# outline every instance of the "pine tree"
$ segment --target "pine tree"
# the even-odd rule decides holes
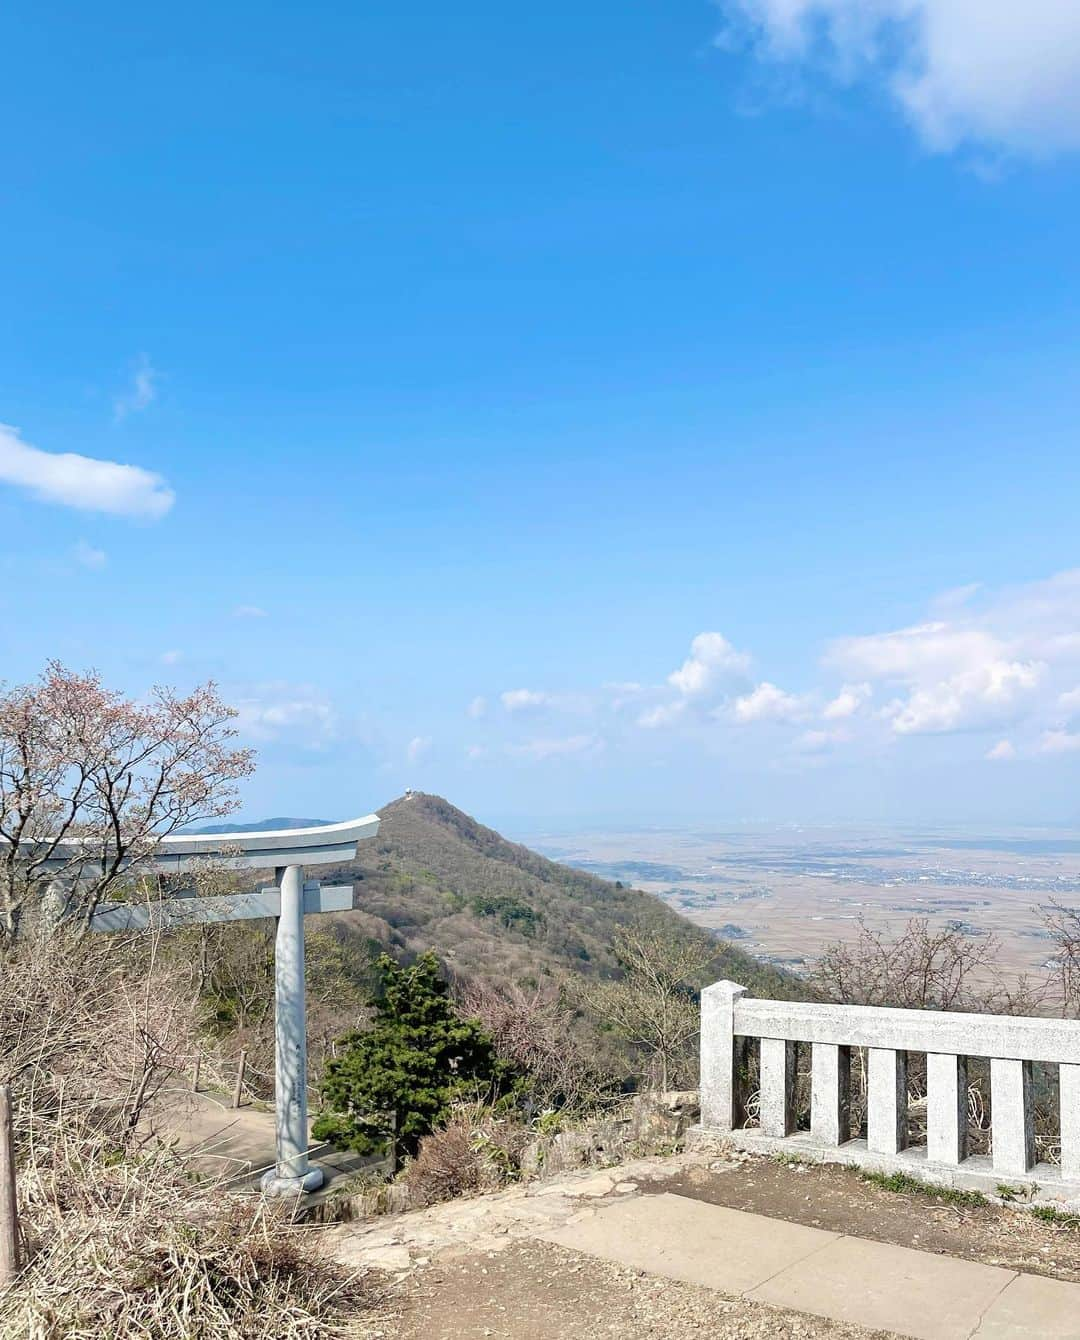
[[[326,1108],[314,1124],[313,1134],[365,1155],[393,1151],[396,1156],[415,1153],[421,1138],[447,1117],[454,1099],[465,1096],[495,1099],[511,1086],[513,1077],[495,1055],[492,1039],[475,1020],[460,1017],[454,1006],[434,953],[428,952],[404,968],[384,953],[375,964],[381,984],[375,1002],[376,1016],[369,1030],[351,1032],[339,1041],[339,1054],[327,1064],[321,1091]]]

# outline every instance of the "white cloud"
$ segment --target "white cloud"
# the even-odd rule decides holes
[[[828,661],[840,668],[861,672],[870,678],[909,680],[922,675],[937,676],[963,668],[974,668],[1002,655],[1001,643],[985,629],[938,621],[913,626],[886,633],[840,639],[830,647]]]
[[[691,653],[680,668],[668,675],[668,682],[686,697],[702,696],[747,674],[750,667],[750,656],[737,651],[719,632],[704,632],[697,635],[691,643]]]
[[[156,384],[158,375],[146,353],[140,354],[134,365],[130,387],[114,399],[114,419],[119,422],[129,415],[146,409],[156,398],[157,391]]]
[[[477,761],[487,756],[488,751],[484,746],[476,745],[470,745],[465,748],[466,758],[470,761]]]
[[[774,684],[764,680],[749,693],[736,699],[732,708],[732,714],[736,721],[743,723],[762,721],[789,721],[805,713],[805,701],[798,696],[787,693]]]
[[[828,753],[835,744],[847,738],[840,730],[813,729],[806,731],[795,740],[795,748],[798,753],[810,755],[818,755]]]
[[[726,41],[746,37],[764,60],[823,70],[845,83],[861,76],[878,82],[897,103],[926,146],[935,151],[949,151],[965,144],[1039,157],[1080,148],[1080,6],[1070,0],[870,0],[718,0],[731,22]]]
[[[534,739],[513,748],[513,753],[539,761],[556,758],[587,755],[599,752],[603,747],[603,741],[595,734],[581,734],[563,738]]]
[[[81,539],[74,547],[73,554],[76,562],[82,566],[91,569],[100,569],[107,564],[107,556],[104,550],[97,548]]]
[[[233,617],[243,619],[260,619],[268,617],[266,610],[261,607],[250,604],[242,604],[235,607],[232,612]]]
[[[854,759],[888,747],[891,741],[964,732],[986,733],[975,745],[960,744],[962,754],[1005,759],[1010,748],[1022,759],[1070,751],[1080,739],[1080,574],[1078,570],[1006,589],[969,588],[930,603],[938,616],[906,627],[839,638],[826,647],[821,681],[796,694],[769,679],[751,683],[746,674],[752,660],[716,632],[698,635],[684,663],[660,684],[627,679],[602,683],[597,689],[553,694],[529,687],[506,691],[492,727],[504,726],[510,738],[490,745],[492,753],[538,759],[597,752],[605,741],[632,743],[656,762],[670,747],[662,732],[673,735],[672,752],[693,739],[707,753],[759,762],[774,747],[780,765],[827,753],[841,742]],[[805,676],[805,669],[795,660],[776,674]],[[543,738],[527,739],[542,708]],[[767,733],[757,725],[776,723]],[[661,737],[648,742],[642,732]]]
[[[987,750],[984,757],[991,761],[1008,761],[1016,758],[1016,748],[1009,739],[1002,739]]]
[[[636,681],[606,682],[602,687],[603,693],[607,698],[607,702],[613,712],[619,713],[625,710],[638,710],[647,691],[644,685]]]
[[[157,519],[170,510],[176,496],[160,476],[136,466],[101,460],[67,452],[57,453],[44,451],[22,440],[16,428],[0,424],[0,481],[26,489],[39,501],[123,517]]]
[[[510,713],[537,711],[550,705],[553,701],[551,695],[545,692],[523,688],[503,692],[500,697],[503,707]]]
[[[827,720],[842,720],[852,716],[872,697],[872,687],[866,683],[843,685],[839,694],[826,705],[822,712],[823,718]]]
[[[176,665],[182,660],[183,654],[180,650],[172,649],[162,653],[160,660],[164,665]]]
[[[937,615],[953,614],[964,606],[968,605],[983,588],[983,584],[978,582],[972,582],[953,587],[943,591],[936,596],[930,604]]]
[[[260,686],[253,695],[233,700],[237,711],[236,727],[245,739],[264,743],[284,741],[295,747],[314,750],[323,750],[336,741],[340,732],[340,725],[336,711],[328,700],[318,691],[306,686],[273,683]]]
[[[411,739],[406,750],[407,761],[411,764],[419,762],[430,750],[432,743],[431,737],[417,736]]]
[[[984,627],[938,621],[880,634],[842,639],[833,644],[826,662],[850,673],[903,686],[909,694],[884,709],[896,734],[904,735],[947,732],[985,727],[1010,718],[1022,707],[1022,699],[1038,686],[1045,667],[1040,661],[1013,659],[1013,646]]]
[[[917,690],[893,716],[893,729],[898,734],[937,733],[984,727],[1013,714],[1020,698],[1037,686],[1042,670],[1041,665],[995,661],[989,664],[963,672],[929,688]]]
[[[487,710],[487,700],[482,696],[478,695],[472,699],[466,710],[466,714],[469,718],[474,720],[483,718],[486,714]]]
[[[1070,732],[1063,730],[1057,729],[1044,732],[1041,738],[1039,747],[1041,752],[1049,754],[1058,754],[1072,752],[1080,750],[1080,732]]]

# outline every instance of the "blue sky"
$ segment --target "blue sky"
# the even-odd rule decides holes
[[[1080,820],[1080,551],[1076,519],[1080,328],[1080,16],[1048,0],[732,0],[626,4],[283,6],[30,5],[16,1],[0,20],[4,136],[0,158],[0,538],[3,674],[17,682],[53,656],[138,694],[152,683],[218,679],[261,759],[244,811],[342,816],[378,805],[408,785],[438,791],[493,822],[736,819],[993,823]]]

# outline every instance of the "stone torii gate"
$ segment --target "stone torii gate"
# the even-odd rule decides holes
[[[271,831],[173,835],[162,840],[149,862],[157,872],[172,875],[190,872],[212,860],[233,869],[275,869],[275,885],[244,893],[196,898],[193,889],[152,903],[102,903],[90,917],[90,930],[104,933],[173,928],[194,924],[273,917],[277,920],[275,944],[275,1098],[276,1166],[262,1178],[267,1194],[284,1195],[314,1190],[323,1183],[323,1170],[310,1166],[308,1155],[307,1060],[304,952],[304,916],[311,914],[353,908],[352,886],[323,886],[316,880],[304,881],[304,866],[342,863],[355,858],[358,841],[377,836],[379,817],[371,816],[324,826]]]

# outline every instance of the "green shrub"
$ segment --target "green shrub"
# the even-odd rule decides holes
[[[340,1053],[328,1062],[321,1092],[326,1108],[313,1125],[313,1135],[366,1154],[384,1153],[391,1145],[396,1156],[416,1154],[421,1138],[447,1119],[454,1101],[466,1098],[497,1099],[513,1089],[514,1073],[496,1058],[492,1039],[475,1020],[460,1016],[449,997],[447,983],[440,978],[436,956],[430,951],[405,968],[385,954],[375,963],[380,982],[375,1018],[369,1030],[347,1034],[339,1043]]]
[[[544,916],[522,900],[508,895],[477,895],[470,902],[471,909],[478,915],[491,917],[497,920],[508,929],[517,930],[526,935],[534,935],[544,922]]]

